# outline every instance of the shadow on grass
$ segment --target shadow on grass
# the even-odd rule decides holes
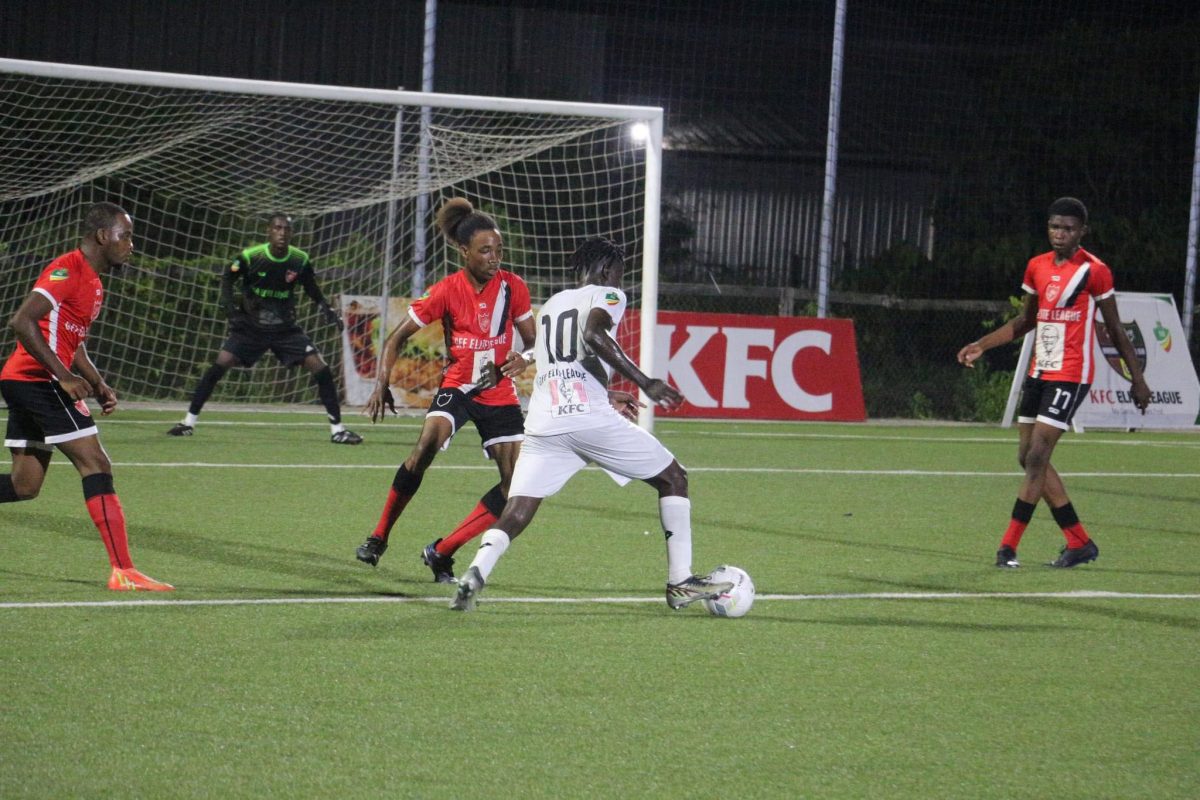
[[[890,552],[901,554],[926,556],[972,564],[981,563],[981,558],[990,561],[995,552],[990,550],[983,556],[977,557],[959,552],[907,544],[896,544],[877,539],[859,540],[830,534],[822,529],[804,530],[799,517],[790,531],[741,523],[721,522],[721,528],[727,532],[740,533],[750,536],[764,536],[799,541],[836,545],[875,553]],[[562,506],[580,511],[583,518],[595,515],[601,515],[634,521],[646,522],[646,515],[634,511],[622,512],[607,505],[594,505],[579,503],[563,503]],[[653,504],[648,511],[651,520],[657,525],[657,513]],[[693,529],[701,528],[693,537],[703,539],[703,525],[697,526],[694,522]]]
[[[245,585],[191,584],[186,588],[211,591],[254,591],[275,595],[318,596],[379,594],[387,596],[394,592],[378,589],[378,577],[354,559],[352,545],[347,545],[345,558],[339,558],[327,553],[289,548],[276,537],[266,537],[256,542],[229,541],[184,530],[132,523],[130,535],[130,549],[137,564],[138,554],[149,551],[194,559],[209,564],[244,569],[255,569],[305,580],[325,579],[338,588],[331,592],[327,588],[308,590],[283,587],[253,587]],[[98,533],[82,513],[75,519],[27,510],[14,510],[6,513],[5,522],[27,530],[66,536],[78,540],[98,543]]]
[[[1045,608],[1052,608],[1075,614],[1088,614],[1111,620],[1160,625],[1190,631],[1200,631],[1200,617],[1193,613],[1191,616],[1168,614],[1130,608],[1127,603],[1119,607],[1113,604],[1103,605],[1104,601],[1059,600],[1052,598],[1018,598],[1017,602],[1030,604]]]
[[[1137,498],[1137,499],[1168,503],[1179,503],[1196,506],[1200,506],[1200,497],[1183,497],[1166,493],[1143,491],[1138,491],[1126,489],[1107,489],[1083,487],[1078,488],[1072,487],[1071,493],[1082,495],[1090,494],[1117,497]]]
[[[833,626],[911,628],[968,633],[1043,633],[1074,629],[1071,624],[1044,624],[1001,622],[992,623],[921,620],[896,616],[887,617],[879,616],[861,616],[851,617],[836,617],[804,620],[805,624]]]

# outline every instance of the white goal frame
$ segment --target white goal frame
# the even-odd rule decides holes
[[[640,296],[640,366],[647,375],[655,375],[654,347],[659,278],[658,263],[662,163],[663,109],[659,107],[568,102],[330,86],[107,68],[0,58],[0,73],[15,73],[39,77],[205,91],[365,103],[401,107],[432,107],[487,111],[540,113],[570,116],[603,117],[645,125],[643,237]],[[643,396],[646,407],[640,414],[639,424],[648,430],[653,428],[653,402]]]

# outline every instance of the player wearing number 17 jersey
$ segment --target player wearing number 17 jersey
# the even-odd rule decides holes
[[[355,553],[359,561],[375,566],[386,549],[392,527],[421,484],[423,476],[439,451],[448,447],[453,436],[468,422],[474,422],[486,453],[497,465],[501,481],[486,492],[473,510],[452,533],[425,546],[421,556],[437,582],[453,582],[453,554],[463,544],[486,530],[498,517],[504,505],[513,468],[523,439],[523,420],[513,380],[499,371],[503,364],[515,374],[524,370],[529,360],[514,350],[514,332],[519,332],[524,342],[533,341],[534,329],[529,290],[522,278],[502,268],[503,241],[494,219],[476,211],[465,198],[452,198],[438,211],[437,222],[446,239],[460,251],[464,268],[440,281],[410,307],[407,318],[391,333],[384,347],[375,388],[365,408],[373,422],[382,418],[385,408],[396,411],[389,386],[392,369],[404,345],[413,334],[436,321],[442,323],[448,358],[440,387],[429,406],[419,439],[405,462],[398,468],[376,528]]]
[[[731,582],[714,583],[691,573],[691,526],[687,474],[676,459],[654,436],[630,422],[610,405],[608,387],[613,370],[635,383],[650,398],[664,407],[676,407],[684,400],[676,389],[643,373],[619,347],[612,334],[624,314],[627,299],[619,287],[624,267],[623,252],[605,238],[586,241],[571,258],[582,281],[579,288],[555,293],[538,313],[536,347],[537,374],[526,420],[526,437],[511,481],[508,503],[495,526],[484,534],[476,556],[459,582],[451,608],[470,611],[499,558],[531,521],[542,500],[558,492],[572,476],[589,463],[596,463],[622,486],[634,478],[646,482],[658,492],[660,517],[666,540],[668,569],[666,599],[673,610],[731,589]]]
[[[1121,326],[1114,294],[1114,282],[1109,267],[1079,245],[1087,230],[1087,212],[1082,202],[1073,198],[1059,198],[1048,210],[1048,232],[1052,251],[1030,259],[1022,285],[1026,296],[1022,314],[958,352],[958,360],[969,368],[988,349],[1035,332],[1034,354],[1022,390],[1018,413],[1019,441],[1018,459],[1026,473],[994,563],[999,567],[1018,568],[1017,548],[1039,499],[1045,499],[1067,543],[1051,567],[1068,568],[1097,559],[1100,550],[1081,524],[1060,477],[1050,461],[1056,443],[1069,426],[1093,379],[1094,311],[1099,308],[1106,328],[1131,375],[1131,397],[1143,414],[1151,395],[1133,348]]]

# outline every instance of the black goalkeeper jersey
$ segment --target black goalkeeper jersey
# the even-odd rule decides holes
[[[311,298],[321,298],[316,284],[308,253],[289,245],[287,256],[279,259],[272,255],[269,244],[265,243],[244,249],[227,269],[223,277],[222,290],[226,304],[234,309],[234,320],[240,313],[241,319],[265,330],[281,330],[295,325],[296,288],[299,284]],[[235,300],[233,294],[234,284],[240,285],[240,296]]]

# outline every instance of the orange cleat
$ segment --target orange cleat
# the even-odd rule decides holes
[[[116,591],[173,591],[174,587],[170,584],[154,580],[133,568],[122,569],[118,568],[113,568],[108,584],[108,589]]]

